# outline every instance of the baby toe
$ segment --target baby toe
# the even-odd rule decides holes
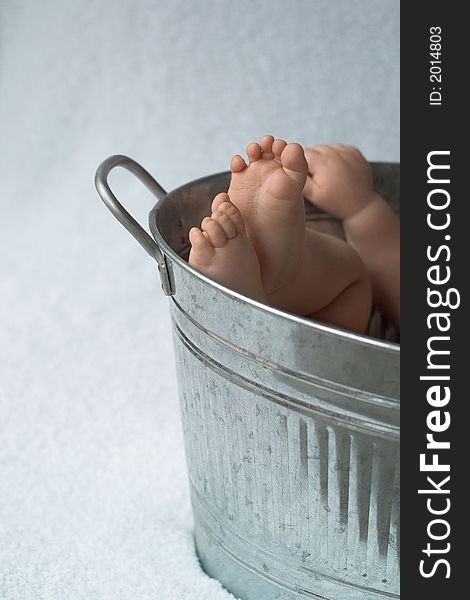
[[[304,185],[308,167],[303,148],[300,144],[293,143],[287,145],[282,152],[281,159],[282,166],[287,175],[297,181],[300,185]]]
[[[210,241],[205,237],[200,229],[193,227],[189,233],[189,240],[191,244],[191,249],[189,259],[189,263],[195,267],[206,264],[210,262],[214,255],[214,248]]]
[[[211,210],[212,212],[218,210],[220,205],[225,202],[230,201],[228,194],[223,192],[216,195],[213,201],[211,206]]]
[[[220,223],[210,217],[206,217],[201,223],[201,227],[207,238],[215,248],[217,248],[225,246],[227,242],[227,236],[223,228]]]
[[[253,143],[248,144],[246,148],[246,152],[251,163],[252,162],[253,162],[260,159],[262,155],[262,151],[260,145],[257,143],[253,142]]]
[[[263,158],[269,159],[274,157],[273,151],[272,146],[273,148],[274,137],[271,135],[266,135],[261,138],[260,142],[260,146],[263,153]]]
[[[247,166],[245,160],[239,155],[235,155],[231,160],[230,167],[231,171],[235,173],[235,172],[239,172],[246,168]]]
[[[275,157],[276,158],[280,159],[282,152],[287,145],[287,143],[282,139],[277,139],[273,142],[272,147],[272,151]]]
[[[237,236],[238,231],[236,225],[232,221],[230,217],[225,210],[221,208],[225,205],[221,205],[220,209],[213,212],[211,218],[217,222],[221,226],[225,233],[227,239],[232,239]]]
[[[219,206],[219,210],[229,217],[229,218],[236,228],[239,233],[245,233],[245,226],[243,218],[240,212],[236,206],[232,202],[228,201],[223,203]]]

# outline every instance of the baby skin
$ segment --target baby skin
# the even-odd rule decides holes
[[[259,142],[247,145],[248,165],[239,154],[231,160],[232,176],[228,194],[218,194],[211,205],[212,215],[203,220],[200,228],[193,228],[189,235],[192,246],[189,261],[192,266],[215,281],[244,295],[274,307],[363,334],[369,320],[372,301],[370,280],[359,253],[348,243],[329,235],[306,229],[303,194],[306,185],[312,193],[315,175],[302,147],[265,135]],[[316,194],[309,194],[311,198],[316,202]]]
[[[355,249],[361,258],[370,279],[374,303],[388,321],[399,330],[400,326],[400,223],[398,218],[384,199],[374,191],[371,167],[358,149],[342,145],[330,145],[306,149],[305,154],[308,165],[308,174],[304,190],[305,197],[322,210],[341,220],[346,238],[350,246]]]

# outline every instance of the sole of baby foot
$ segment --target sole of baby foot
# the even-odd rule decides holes
[[[203,218],[200,228],[193,227],[189,233],[191,248],[189,259],[189,264],[207,277],[228,288],[252,299],[265,303],[266,299],[262,285],[258,257],[247,235],[242,215],[236,206],[230,201],[230,197],[223,192],[214,198],[214,209],[210,217]]]
[[[228,194],[232,202],[239,210],[245,222],[247,234],[254,247],[259,259],[263,287],[267,295],[271,294],[289,285],[299,271],[304,255],[305,217],[303,190],[307,175],[307,164],[302,146],[298,144],[287,144],[284,140],[275,139],[271,136],[265,136],[257,143],[251,143],[246,148],[249,164],[238,154],[231,161],[232,176]],[[217,209],[218,201],[214,200],[212,208]]]

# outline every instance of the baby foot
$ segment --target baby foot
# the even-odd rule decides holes
[[[325,212],[343,221],[359,213],[372,202],[378,198],[373,189],[373,180],[371,167],[358,149],[340,144],[328,145],[322,145],[305,149],[305,154],[308,165],[308,174],[304,191],[305,197]]]
[[[245,232],[245,226],[242,216],[236,206],[230,202],[230,197],[225,193],[221,193],[213,200],[216,207],[213,211],[211,217],[204,218],[201,224],[201,229],[194,227],[189,231],[189,239],[192,246],[189,257],[189,264],[214,281],[241,294],[261,302],[266,302],[266,298],[262,287],[258,257]]]
[[[273,136],[264,136],[259,143],[252,143],[247,146],[247,154],[250,162],[248,166],[240,155],[234,156],[231,162],[232,175],[229,190],[230,199],[239,210],[246,224],[247,234],[258,256],[263,287],[267,295],[277,292],[290,284],[297,274],[304,256],[305,224],[305,213],[303,197],[303,189],[307,175],[307,165],[303,149],[299,144],[288,144],[281,139],[274,140]],[[217,197],[212,204],[212,210],[218,209],[221,201]]]

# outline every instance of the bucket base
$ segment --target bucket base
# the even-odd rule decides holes
[[[276,580],[268,573],[263,570],[263,561],[260,556],[260,568],[256,565],[245,563],[242,557],[235,556],[216,539],[209,532],[205,526],[199,523],[195,512],[195,528],[194,535],[197,554],[203,569],[208,575],[220,581],[225,588],[238,599],[243,600],[299,600],[307,598],[322,600],[379,600],[400,599],[398,594],[377,591],[346,584],[313,574],[309,578],[308,589],[285,581]]]
[[[398,595],[356,588],[316,576],[308,589],[303,589],[299,586],[291,585],[286,582],[274,582],[258,571],[253,570],[231,555],[208,535],[206,531],[196,523],[194,534],[197,554],[202,567],[209,576],[220,581],[226,590],[241,600],[300,600],[304,598],[313,598],[319,600],[378,600],[399,599]]]

